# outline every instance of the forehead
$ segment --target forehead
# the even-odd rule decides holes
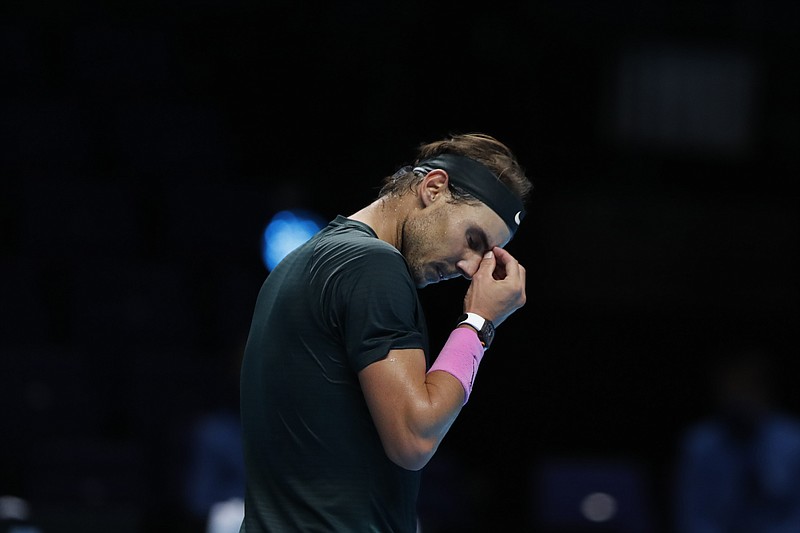
[[[487,244],[489,248],[496,246],[503,247],[510,241],[511,233],[502,218],[482,202],[474,205],[468,204],[458,204],[458,210],[460,213],[457,219],[465,232],[470,231],[483,231],[487,240]]]

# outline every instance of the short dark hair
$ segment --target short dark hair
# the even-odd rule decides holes
[[[478,161],[484,165],[522,201],[526,201],[532,188],[532,184],[510,149],[492,136],[480,133],[453,134],[442,140],[420,144],[413,165],[404,167],[385,179],[379,194],[381,196],[402,194],[411,189],[422,180],[423,175],[413,172],[413,168],[422,161],[446,153],[461,155]],[[455,200],[467,202],[475,201],[474,197],[450,184],[450,190]]]

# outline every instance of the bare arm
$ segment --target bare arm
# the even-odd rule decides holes
[[[464,401],[464,389],[459,381],[447,372],[435,371],[427,373],[424,354],[420,349],[391,350],[387,357],[364,368],[359,375],[360,383],[373,419],[388,457],[399,466],[411,470],[419,470],[429,461],[459,413]],[[464,310],[477,313],[498,324],[525,303],[525,270],[507,251],[495,247],[493,257],[484,257],[467,293]]]
[[[388,457],[398,465],[409,470],[418,470],[425,466],[437,449],[439,444],[461,410],[464,394],[461,384],[449,374],[438,372],[427,374],[424,353],[419,349],[392,350],[385,359],[368,366],[360,372],[359,378],[373,419]]]

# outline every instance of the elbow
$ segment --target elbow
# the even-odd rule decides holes
[[[421,470],[430,460],[438,447],[438,442],[429,439],[421,438],[413,438],[400,442],[394,443],[388,446],[383,445],[388,458],[398,466],[406,470],[415,471]]]

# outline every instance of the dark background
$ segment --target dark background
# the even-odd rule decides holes
[[[257,291],[266,274],[259,251],[261,231],[274,212],[289,207],[314,209],[325,218],[354,212],[374,198],[381,179],[412,159],[416,145],[453,133],[481,131],[498,137],[513,149],[536,185],[523,228],[508,248],[528,269],[528,304],[504,324],[482,366],[474,394],[431,464],[422,499],[450,490],[476,532],[507,522],[513,530],[536,530],[536,468],[556,458],[624,462],[640,473],[654,531],[670,529],[670,485],[679,434],[709,410],[707,363],[728,348],[757,343],[776,359],[783,380],[783,406],[797,412],[798,199],[793,187],[800,169],[799,3],[788,1],[494,2],[474,8],[462,2],[375,3],[204,0],[200,2],[70,3],[27,2],[0,7],[0,276],[1,430],[0,493],[23,496],[49,531],[199,531],[181,500],[190,428],[198,415],[236,404],[236,370]],[[458,314],[466,281],[422,290],[434,346],[440,346]]]

